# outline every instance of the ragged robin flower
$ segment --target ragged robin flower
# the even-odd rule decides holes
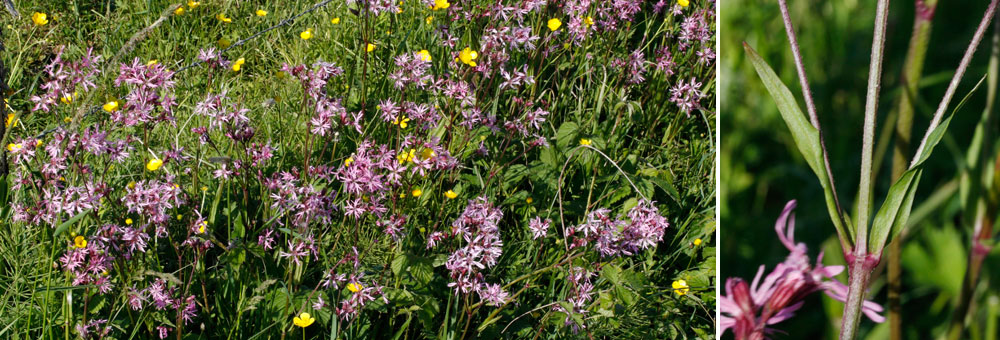
[[[304,312],[299,315],[293,318],[294,325],[303,328],[307,327],[314,323],[315,319],[308,313]]]
[[[47,24],[49,22],[47,18],[47,14],[39,12],[34,12],[36,13],[33,13],[31,18],[33,22],[36,26],[43,26]]]

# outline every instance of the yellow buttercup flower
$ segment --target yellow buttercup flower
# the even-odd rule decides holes
[[[347,289],[353,293],[357,293],[359,291],[363,288],[361,284],[353,282],[346,285]]]
[[[300,33],[300,38],[304,40],[308,40],[312,38],[313,37],[312,28],[310,28]]]
[[[424,148],[421,152],[420,157],[421,160],[425,160],[429,159],[435,155],[434,151],[432,149],[428,148]]]
[[[178,6],[174,11],[173,13],[176,15],[183,15],[185,12],[185,8],[182,6]]]
[[[688,293],[689,291],[689,287],[685,280],[681,279],[682,280],[677,280],[672,283],[672,287],[675,293],[682,296]]]
[[[195,1],[191,0],[193,1],[188,1],[187,5],[188,5],[189,8],[193,9],[199,6],[201,2]]]
[[[377,46],[371,43],[368,43],[366,47],[366,51],[368,52],[372,52],[376,47]]]
[[[547,25],[547,26],[551,31],[555,31],[559,29],[560,28],[562,24],[561,20],[557,18],[555,18],[548,20]]]
[[[72,103],[73,99],[78,96],[78,92],[74,91],[74,93],[63,96],[60,100],[62,103],[67,104],[68,104]]]
[[[216,17],[219,21],[226,23],[231,23],[232,21],[232,19],[228,17],[223,13],[219,13]]]
[[[128,218],[125,220],[125,224],[127,225],[131,225],[133,222],[134,221],[130,218]]]
[[[159,159],[150,159],[146,165],[147,170],[151,171],[155,171],[157,170],[163,165],[163,161]]]
[[[38,26],[43,26],[47,24],[49,22],[47,18],[47,14],[38,12],[34,12],[36,13],[33,13],[31,18],[34,24]]]
[[[428,25],[430,25],[432,22],[434,18],[433,16],[428,16],[427,18],[426,16],[425,23]]]
[[[678,0],[677,3],[682,7],[688,7],[689,5],[689,0]]]
[[[702,240],[700,238],[696,238],[693,242],[694,247],[695,246],[698,246],[702,244]]]
[[[592,141],[589,139],[583,138],[579,140],[580,145],[584,145],[588,146],[592,144]]]
[[[37,139],[36,142],[36,147],[42,146],[43,142],[41,139]]]
[[[10,153],[11,152],[20,151],[22,148],[23,150],[23,145],[20,143],[11,143],[7,145],[7,148]]]
[[[474,51],[467,47],[461,51],[458,58],[461,62],[470,66],[475,67],[477,62],[473,61],[478,58],[478,52]]]
[[[304,312],[298,316],[294,317],[293,320],[294,325],[303,328],[307,327],[314,323],[315,319],[308,313]]]
[[[68,116],[64,117],[63,121],[68,124],[69,123],[72,121],[72,117]]]
[[[236,72],[238,72],[240,71],[242,66],[245,62],[245,59],[243,58],[238,58],[232,65],[232,70]]]
[[[585,25],[590,26],[594,25],[594,22],[591,16],[586,16],[583,21]]]
[[[456,194],[453,190],[449,190],[445,192],[445,196],[450,199],[453,199],[457,197],[457,192]]]
[[[267,15],[268,13],[268,11],[261,9],[259,9],[255,11],[256,16],[261,17],[263,17]]]
[[[85,248],[87,245],[87,241],[85,237],[81,236],[76,236],[74,239],[74,246],[77,248]]]
[[[434,1],[434,5],[432,8],[433,10],[446,9],[450,7],[450,4],[448,0],[436,0]]]
[[[15,114],[13,113],[9,113],[6,119],[5,124],[6,127],[15,126],[18,124],[16,123],[18,122],[14,121]]]
[[[198,229],[198,234],[204,234],[207,226],[207,222],[203,221],[202,221],[199,226]]]
[[[118,110],[119,109],[119,105],[118,101],[113,100],[106,103],[102,106],[103,110],[110,113]]]
[[[527,197],[525,201],[528,205],[529,204],[533,203],[533,198],[531,197]]]
[[[222,37],[224,38],[220,38],[217,42],[218,46],[223,49],[227,48],[231,45],[231,41],[226,38]]]
[[[432,58],[429,51],[427,50],[421,50],[417,52],[418,57],[419,57],[423,60],[428,62],[432,61]]]
[[[136,184],[134,181],[130,181],[127,185],[128,188],[130,189],[134,189]]]
[[[156,59],[150,59],[146,64],[146,66],[150,66],[154,65],[158,63],[158,60]]]
[[[350,164],[354,162],[354,161],[353,157],[349,157],[345,160],[344,164],[345,168],[346,166],[350,166]]]
[[[341,21],[339,17],[336,17],[331,19],[331,24],[336,25],[338,25],[340,22]]]
[[[410,119],[404,116],[403,115],[401,120],[399,116],[394,120],[393,124],[398,126],[403,129],[406,129],[410,120]]]
[[[422,190],[418,188],[414,189],[413,189],[411,193],[413,197],[418,197],[422,195]]]

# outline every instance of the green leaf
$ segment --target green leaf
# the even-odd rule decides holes
[[[783,119],[791,132],[796,145],[805,160],[816,175],[824,191],[828,212],[835,227],[840,235],[849,235],[849,239],[853,239],[855,231],[847,218],[841,215],[833,196],[835,189],[830,182],[830,177],[826,170],[820,142],[819,132],[805,117],[789,89],[782,82],[769,65],[748,45],[744,42],[744,47],[750,60],[768,91],[774,100]]]
[[[873,222],[869,245],[869,252],[880,254],[886,243],[901,232],[907,221],[911,210],[914,196],[918,186],[923,163],[927,160],[935,147],[939,143],[946,131],[954,114],[962,107],[983,82],[987,78],[983,77],[976,85],[938,126],[928,135],[923,147],[916,156],[916,160],[907,171],[903,173],[897,181],[891,186],[884,202],[877,213]]]
[[[73,217],[59,225],[54,232],[53,237],[57,237],[71,226],[84,217],[89,211],[84,211],[79,213]]]
[[[557,147],[564,149],[572,145],[578,134],[579,130],[579,126],[574,122],[564,122],[559,128],[556,134]]]

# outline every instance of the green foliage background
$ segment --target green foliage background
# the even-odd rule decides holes
[[[795,95],[803,112],[805,108],[777,1],[733,0],[720,2],[721,185],[720,201],[722,233],[720,283],[723,287],[727,277],[752,278],[762,263],[769,271],[788,254],[774,234],[774,223],[786,201],[797,199],[796,241],[808,243],[812,259],[825,250],[824,264],[844,263],[824,202],[822,189],[798,151],[772,100],[742,50],[744,41],[758,51]],[[859,173],[862,121],[876,1],[788,1],[827,144],[841,202],[848,208],[855,200]],[[933,338],[944,332],[964,274],[971,227],[961,221],[961,210],[955,195],[951,195],[924,214],[903,247],[903,312],[904,338]],[[918,142],[988,3],[980,1],[948,2],[938,4],[917,106],[912,133]],[[915,211],[929,196],[957,178],[959,165],[985,102],[985,90],[980,89],[956,115],[946,136],[929,161],[914,206]],[[885,119],[901,93],[899,77],[913,26],[914,1],[891,1],[876,139],[883,134]],[[774,334],[775,339],[836,338],[842,304],[818,293],[792,319],[775,326],[788,334]],[[993,29],[989,30],[960,86],[951,108],[985,75]],[[875,198],[882,197],[888,191],[892,144],[878,171]],[[870,295],[873,300],[886,306],[884,263],[876,272]],[[873,340],[888,337],[887,324],[877,326],[864,318],[862,334]],[[983,313],[996,307],[996,289],[984,289],[977,299]],[[996,250],[986,261],[982,280],[989,280],[1000,271]]]
[[[713,68],[695,65],[694,50],[676,56],[682,74],[698,78],[706,95],[704,113],[687,116],[667,101],[673,80],[652,72],[643,86],[629,86],[604,67],[610,59],[624,57],[637,48],[666,44],[665,32],[678,30],[679,22],[642,14],[628,26],[579,48],[567,46],[550,55],[527,61],[540,65],[536,86],[517,94],[549,102],[553,111],[542,130],[553,146],[542,151],[493,137],[483,126],[474,131],[437,129],[433,132],[486,136],[490,157],[475,157],[466,145],[450,145],[462,168],[416,180],[424,195],[399,203],[413,222],[406,225],[407,233],[415,236],[395,245],[372,222],[359,226],[338,224],[318,241],[323,246],[318,261],[295,272],[296,280],[285,280],[289,263],[253,242],[269,217],[267,192],[251,182],[249,199],[245,180],[220,181],[203,168],[176,180],[194,204],[209,202],[213,235],[232,249],[213,248],[193,272],[196,282],[203,282],[196,323],[185,328],[184,339],[277,339],[283,326],[290,337],[332,338],[330,310],[316,313],[317,323],[303,330],[291,327],[286,305],[302,305],[327,268],[355,247],[369,252],[363,262],[364,271],[384,276],[388,305],[375,300],[349,328],[341,327],[341,338],[458,338],[461,316],[449,288],[442,250],[426,250],[422,232],[450,224],[471,198],[484,194],[505,213],[501,225],[504,254],[489,274],[492,282],[508,283],[566,255],[553,236],[541,253],[526,230],[529,217],[553,217],[552,236],[560,226],[554,205],[560,172],[565,168],[562,190],[566,226],[578,223],[595,207],[609,207],[614,214],[629,210],[639,195],[608,161],[577,145],[585,137],[617,163],[646,197],[652,198],[671,225],[658,247],[626,259],[610,261],[595,274],[595,299],[587,315],[588,332],[572,333],[563,325],[565,316],[547,312],[568,292],[564,271],[531,276],[531,289],[495,316],[486,307],[473,314],[468,338],[531,338],[539,328],[542,338],[714,338],[715,294],[715,83]],[[352,112],[364,108],[373,116],[375,101],[398,94],[386,77],[395,55],[428,48],[438,68],[448,62],[449,49],[436,44],[415,1],[408,1],[401,16],[380,16],[369,33],[378,46],[367,58],[361,47],[358,20],[341,0],[330,5],[229,52],[225,58],[247,60],[240,73],[193,68],[177,77],[178,121],[205,119],[191,114],[195,104],[207,94],[229,89],[229,97],[248,109],[257,133],[254,142],[271,141],[279,148],[267,171],[285,170],[300,165],[310,109],[302,110],[300,85],[292,78],[277,75],[282,63],[310,64],[320,58],[345,68],[345,76],[333,79],[329,87]],[[50,113],[29,113],[30,95],[38,92],[56,47],[64,44],[71,59],[90,46],[107,61],[136,33],[153,23],[167,6],[181,1],[14,1],[23,16],[15,20],[3,14],[6,65],[11,69],[12,107],[22,115],[13,135],[30,136],[61,123],[72,112],[64,107]],[[68,234],[54,235],[51,228],[10,223],[10,201],[31,198],[34,192],[2,189],[0,195],[0,311],[0,338],[68,337],[75,334],[62,327],[80,317],[82,289],[69,287],[64,273],[51,269],[50,248],[58,255],[64,252]],[[120,61],[155,60],[174,69],[193,61],[199,49],[241,39],[314,5],[312,1],[206,1],[183,15],[171,17],[143,38]],[[116,338],[153,338],[155,326],[168,322],[161,313],[127,311],[121,281],[112,293],[92,299],[91,313],[118,316],[110,321]],[[188,281],[191,259],[178,256],[163,242],[126,268],[148,283],[151,271]],[[386,141],[396,134],[393,125],[374,121],[364,137],[346,129],[338,151],[314,153],[313,158],[338,167],[363,137]],[[165,150],[179,139],[181,145],[196,146],[196,137],[179,127],[161,123],[148,132],[137,128],[114,130],[112,137],[146,134],[153,149]],[[143,170],[146,154],[137,149],[128,162],[106,173],[116,201],[127,183],[161,175]],[[70,231],[85,235],[104,223],[120,223],[128,215],[120,205],[112,203],[71,223]],[[112,87],[118,65],[103,65],[92,102],[72,105],[94,105],[125,93]],[[473,44],[489,18],[457,23],[461,46]],[[508,116],[513,94],[493,97],[489,113]],[[170,227],[181,231],[194,213],[186,206],[170,213],[184,216]],[[42,28],[33,27],[29,19],[33,11],[48,12],[50,23]],[[672,280],[686,279],[692,291],[680,297],[670,289]],[[105,112],[86,116],[83,127],[105,124]],[[590,253],[572,264],[585,265],[601,261]],[[460,198],[446,201],[442,193],[453,187]],[[303,42],[298,34],[313,27],[315,37]],[[225,25],[214,17],[222,11],[234,21]],[[711,5],[709,1],[693,1],[689,11]],[[238,153],[240,145],[229,145],[218,153]],[[263,19],[252,14],[259,7],[271,12]],[[542,28],[546,18],[537,14],[534,27]],[[79,185],[80,177],[66,175],[68,183]],[[483,177],[498,179],[484,189]],[[333,304],[344,296],[331,296],[326,301]],[[45,289],[48,276],[57,288]],[[64,303],[72,291],[76,304]],[[329,23],[332,17],[342,18],[338,26]]]

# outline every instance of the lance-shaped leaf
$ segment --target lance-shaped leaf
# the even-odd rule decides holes
[[[744,47],[751,62],[771,96],[774,100],[784,121],[791,132],[796,145],[802,155],[819,180],[824,192],[829,214],[834,225],[839,235],[848,235],[849,240],[841,240],[842,244],[853,244],[854,231],[848,219],[843,218],[834,199],[834,190],[825,166],[818,130],[809,122],[801,110],[789,89],[783,83],[770,66],[748,44],[744,43]],[[848,233],[845,233],[845,226]]]
[[[954,114],[963,106],[969,98],[979,87],[985,79],[985,76],[976,85],[963,99],[956,107],[928,136],[924,147],[916,157],[916,160],[908,170],[902,174],[898,180],[891,186],[884,202],[877,213],[873,222],[869,245],[869,252],[876,254],[880,254],[886,243],[898,234],[906,224],[912,207],[913,198],[919,182],[922,166],[944,135]]]

